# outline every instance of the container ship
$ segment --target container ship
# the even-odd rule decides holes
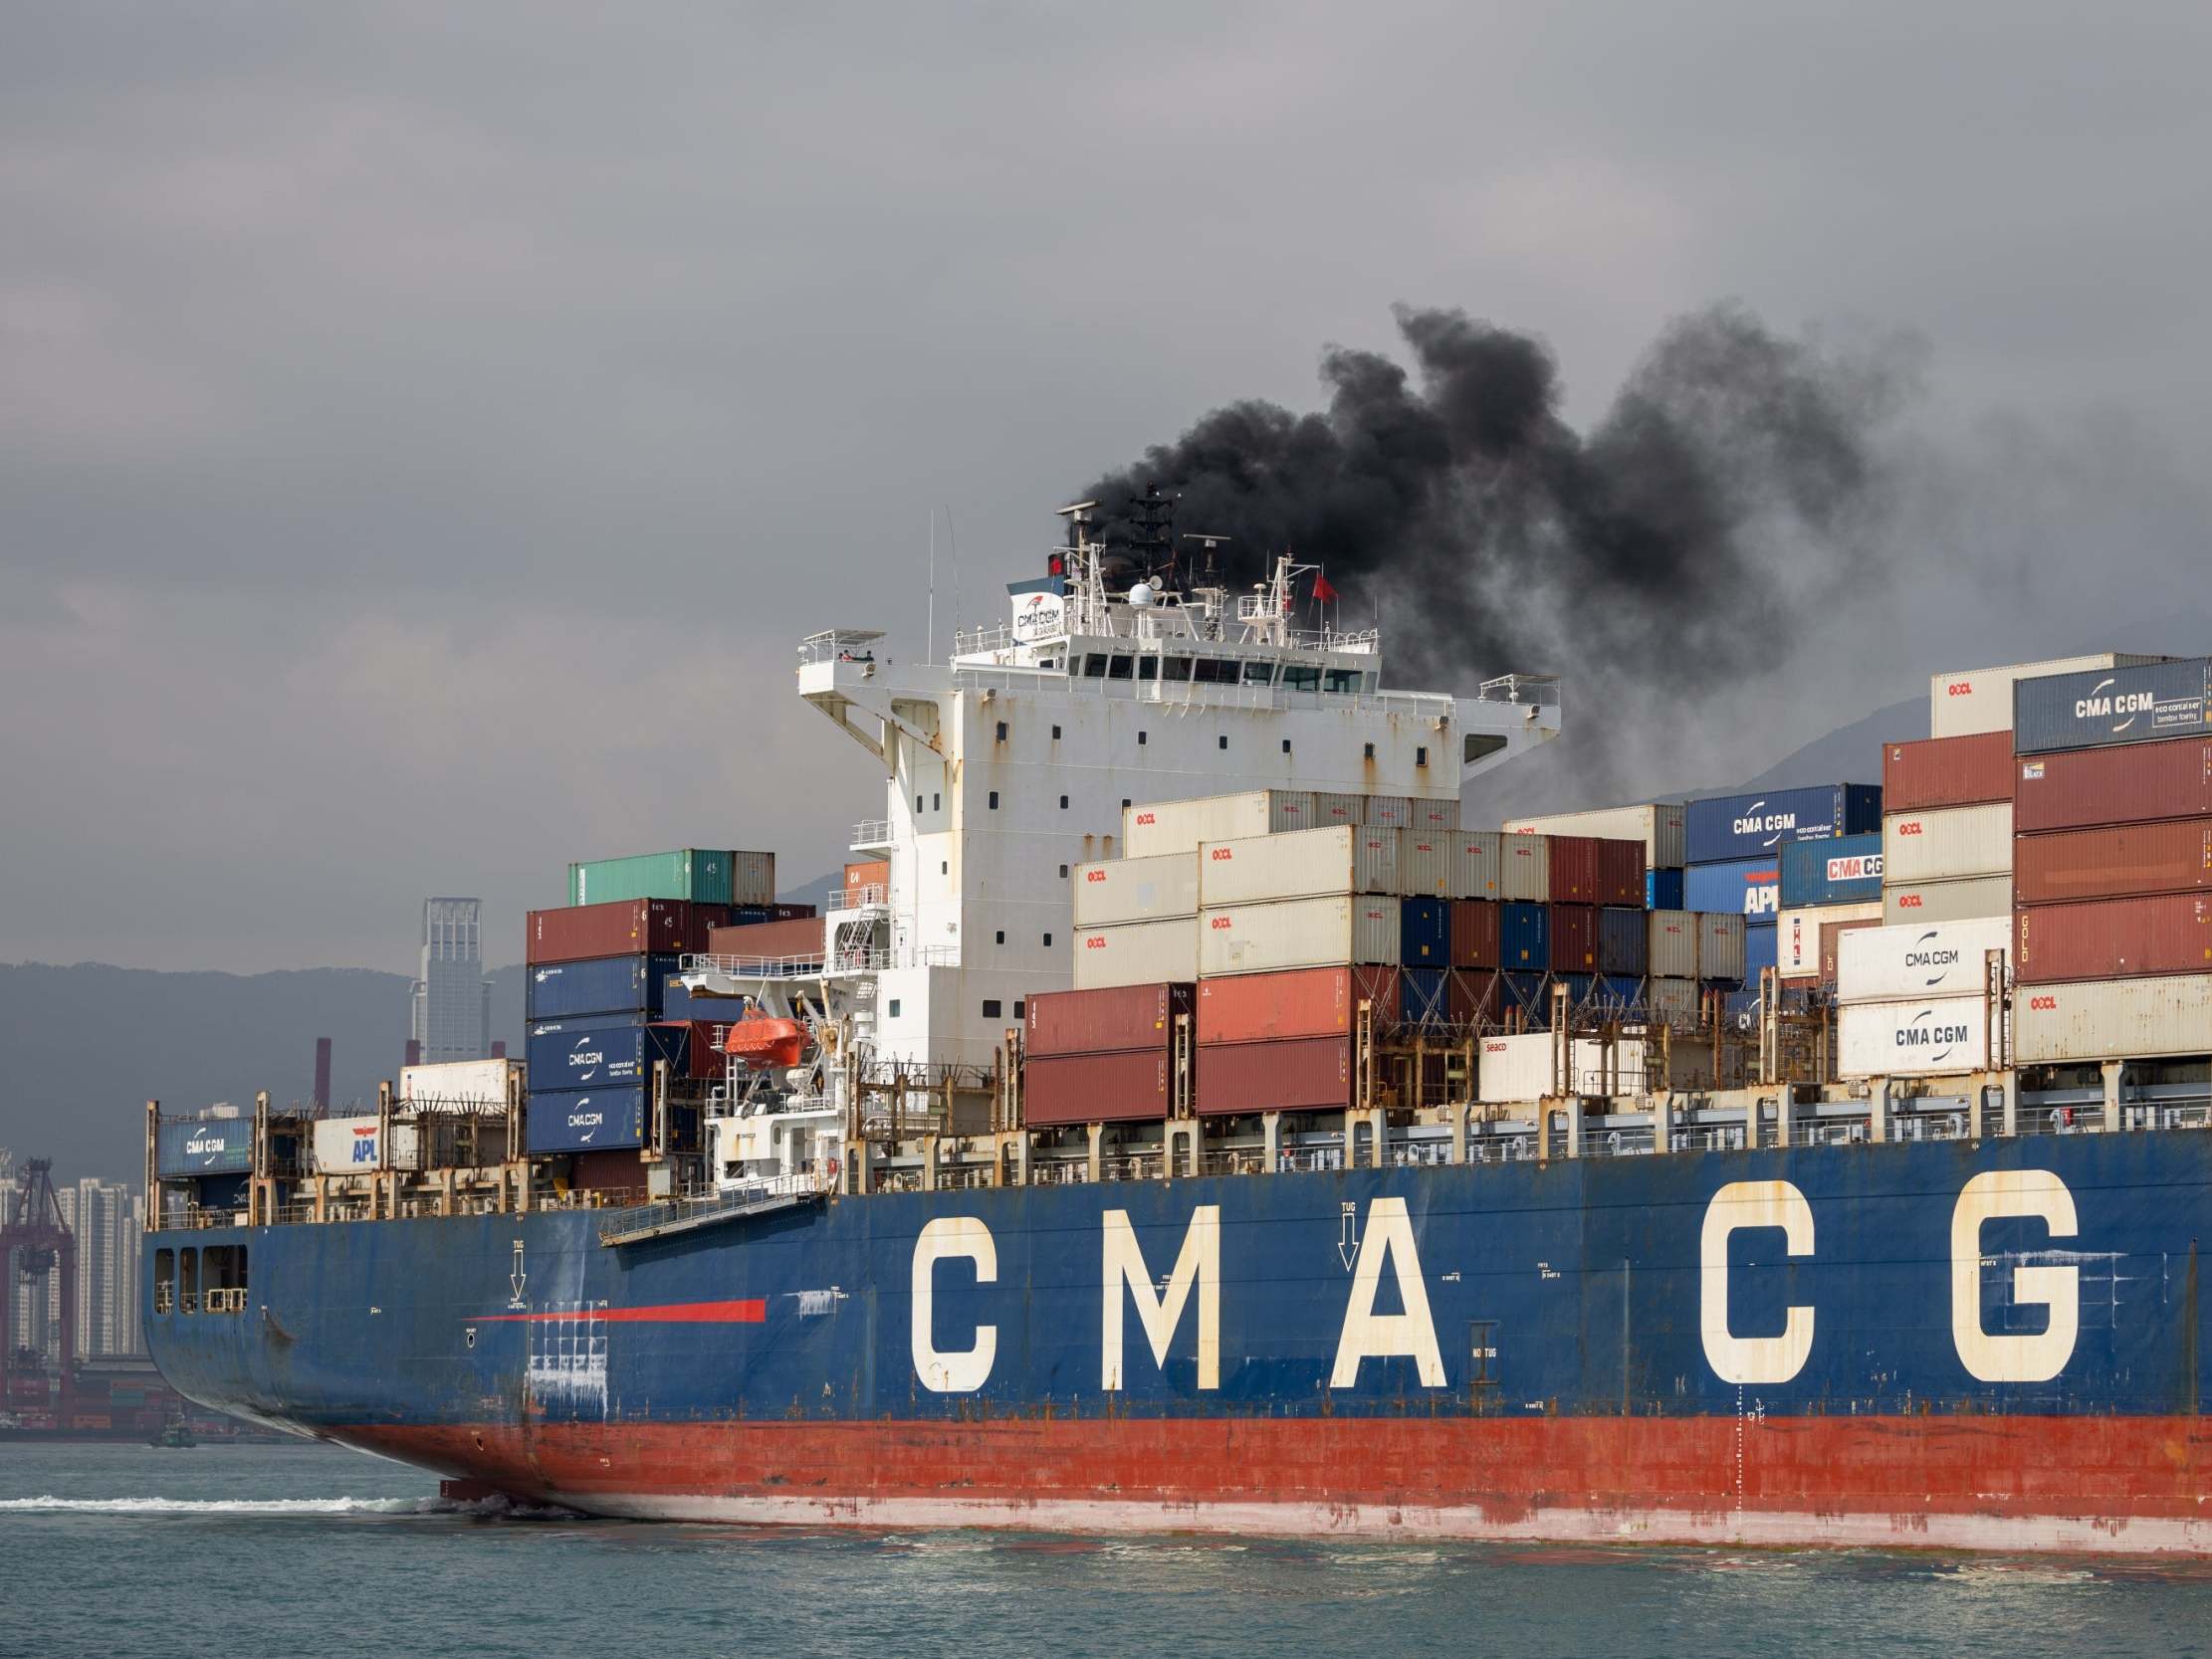
[[[1333,626],[1287,558],[1248,592],[1144,571],[1102,545],[1087,504],[999,626],[961,636],[944,663],[893,663],[874,631],[831,629],[803,642],[796,690],[883,770],[885,816],[855,828],[842,886],[820,913],[777,904],[768,855],[702,848],[571,866],[564,905],[530,915],[528,1057],[406,1069],[368,1116],[147,1117],[146,1335],[168,1380],[207,1407],[424,1466],[466,1494],[503,1493],[599,1515],[748,1522],[2193,1554],[2211,1547],[2200,1263],[2212,1143],[2212,692],[2205,662],[2110,654],[1934,676],[1930,736],[1868,755],[1867,781],[1472,826],[1462,788],[1559,731],[1558,682],[1507,674],[1462,697],[1389,690],[1377,633]]]

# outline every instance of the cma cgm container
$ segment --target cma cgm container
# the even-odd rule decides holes
[[[1204,843],[1198,858],[1199,900],[1206,909],[1297,899],[1364,894],[1395,895],[1399,893],[1398,830],[1360,826],[1332,826],[1310,830]]]
[[[1164,1043],[1154,1048],[1060,1056],[1031,1056],[1022,1067],[1022,1111],[1024,1124],[1043,1127],[1108,1122],[1157,1121],[1167,1118],[1172,1101],[1172,1074],[1168,1050]]]
[[[1196,1109],[1203,1115],[1250,1114],[1269,1111],[1342,1110],[1352,1105],[1354,1076],[1352,1037],[1324,1037],[1203,1046],[1197,1052]]]
[[[686,1075],[688,1027],[636,1023],[622,1016],[540,1022],[529,1027],[527,1049],[534,1093],[649,1082],[655,1062],[667,1062],[676,1076]]]
[[[1980,994],[1937,999],[1846,1004],[1839,1008],[1837,1022],[1838,1076],[1846,1079],[1877,1076],[1961,1074],[2001,1068],[2005,1061],[2002,1029],[1993,1030],[1988,998]]]
[[[2019,906],[2212,890],[2212,816],[2193,819],[2134,824],[2019,837],[2015,842],[2013,880],[2015,902]]]
[[[161,1122],[156,1133],[157,1172],[163,1176],[189,1176],[243,1172],[252,1170],[252,1120],[234,1119]]]
[[[1079,929],[1195,916],[1199,908],[1200,854],[1172,853],[1077,865],[1072,875],[1073,923]]]
[[[641,899],[669,899],[716,905],[767,905],[774,902],[774,863],[773,853],[689,848],[663,853],[572,863],[568,866],[568,904],[578,906]]]
[[[1859,904],[1871,901],[1879,905],[1884,872],[1881,835],[1876,833],[1785,843],[1778,860],[1778,909],[1783,912],[1804,908]]]
[[[2021,754],[2136,743],[2203,734],[2212,728],[2212,662],[2192,659],[2019,681],[2014,688],[2016,751]]]
[[[1901,886],[1990,875],[2011,869],[2013,827],[2010,801],[2001,803],[1886,815],[1883,822],[1883,877],[1885,884]]]
[[[1883,810],[1888,813],[1920,811],[2009,800],[2012,792],[2013,743],[2010,733],[2003,730],[1886,744],[1883,751]]]
[[[1775,917],[1779,909],[1779,864],[1773,856],[1760,859],[1692,866],[1685,873],[1685,902],[1688,909],[1699,912],[1725,912],[1755,919]]]
[[[2010,911],[2012,879],[2008,873],[1948,881],[1883,886],[1883,924],[1944,923],[1998,915]]]
[[[1698,976],[1698,918],[1692,913],[1676,909],[1647,912],[1647,971],[1655,977],[1674,977],[1694,979]],[[1740,978],[1740,951],[1737,974]]]
[[[2020,1065],[2212,1055],[2212,974],[2147,978],[2123,978],[2053,984],[2016,997],[2014,1004],[2013,1059]]]
[[[526,961],[531,965],[624,955],[658,953],[696,953],[708,949],[707,933],[725,922],[725,907],[667,900],[645,899],[530,912],[526,920]]]
[[[1534,835],[1500,836],[1497,843],[1497,871],[1494,896],[1500,899],[1545,903],[1550,898],[1550,837]],[[1464,894],[1468,897],[1492,896],[1481,894]]]
[[[569,1091],[533,1090],[528,1103],[526,1143],[528,1152],[541,1154],[641,1146],[648,1091],[644,1085],[633,1084]]]
[[[1348,1035],[1354,1030],[1361,1002],[1372,1003],[1371,1020],[1378,1027],[1397,1024],[1401,1016],[1401,969],[1387,966],[1329,967],[1223,977],[1201,982],[1195,995],[1197,1039],[1201,1045],[1276,1041],[1298,1038]]]
[[[1683,850],[1683,806],[1679,803],[1652,804],[1508,819],[1503,826],[1504,832],[1634,841],[1642,845],[1647,870],[1679,868],[1686,862]]]
[[[1734,914],[1693,912],[1698,927],[1698,949],[1697,976],[1702,980],[1741,980],[1746,977],[1746,930],[1743,918]]]
[[[1401,960],[1400,902],[1396,898],[1333,897],[1227,907],[1203,911],[1198,923],[1198,977],[1310,966],[1396,964]]]
[[[1554,971],[1564,973],[1594,973],[1599,971],[1599,944],[1598,910],[1588,905],[1555,904],[1550,907],[1547,922],[1549,964]]]
[[[1199,920],[1176,919],[1162,922],[1125,924],[1106,928],[1076,930],[1073,936],[1072,982],[1075,989],[1085,990],[1168,981],[1196,980],[1199,976]]]
[[[1323,821],[1315,817],[1315,796],[1307,791],[1265,789],[1176,801],[1135,804],[1123,810],[1122,852],[1130,858],[1172,853],[1196,853],[1204,841],[1224,841],[1312,828]]]
[[[2027,663],[1935,674],[1930,680],[1930,731],[1935,738],[2013,729],[2013,686],[2017,680],[2160,661],[2156,656],[2104,653]]]
[[[2212,738],[2186,738],[2120,746],[2068,751],[2018,758],[2014,770],[2014,829],[2022,834],[2212,814]]]
[[[1844,1002],[1930,999],[1982,993],[1986,980],[1988,952],[2005,952],[2010,946],[2010,917],[1997,916],[1932,926],[1888,926],[1850,933],[1839,939],[1838,1000]]]
[[[1806,909],[1784,909],[1777,919],[1777,972],[1784,979],[1829,983],[1834,977],[1834,954],[1824,948],[1824,935],[1830,927],[1850,922],[1879,926],[1882,908],[1879,899],[1867,903]]]
[[[1178,1018],[1193,1013],[1196,987],[1189,981],[1169,981],[1081,991],[1032,992],[1024,999],[1024,1050],[1031,1059],[1151,1048],[1166,1053]]]
[[[2023,908],[2014,913],[2014,959],[2019,983],[2212,972],[2212,897],[2182,894]]]
[[[681,958],[673,953],[646,955],[634,954],[542,964],[529,969],[526,978],[526,1017],[535,1020],[620,1013],[658,1018],[665,1003],[667,979],[676,972]]]
[[[1770,858],[1786,839],[1809,840],[1874,831],[1880,827],[1881,791],[1877,785],[1843,783],[1727,796],[1687,803],[1684,819],[1686,863],[1691,866]],[[1690,907],[1699,908],[1693,895]]]

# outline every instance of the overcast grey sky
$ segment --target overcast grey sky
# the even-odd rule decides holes
[[[482,893],[494,940],[519,940],[524,906],[556,901],[563,860],[681,843],[772,845],[794,884],[832,867],[881,783],[791,693],[791,645],[819,625],[877,624],[919,646],[928,510],[952,509],[970,621],[1033,563],[1064,494],[1235,396],[1312,406],[1324,341],[1393,349],[1392,303],[1456,307],[1550,342],[1577,422],[1594,417],[1667,318],[1734,298],[1782,332],[1919,341],[1901,572],[1720,706],[1691,711],[1652,781],[1738,777],[1959,661],[2115,644],[2204,649],[2211,325],[2206,8],[1683,4],[1482,7],[9,6],[0,21],[0,957],[167,966],[406,965],[423,893]]]

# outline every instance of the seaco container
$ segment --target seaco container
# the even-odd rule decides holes
[[[1206,1115],[1246,1114],[1278,1110],[1347,1109],[1353,1100],[1353,1038],[1324,1037],[1203,1046],[1197,1052],[1196,1111]]]
[[[1779,911],[1779,864],[1772,855],[1764,858],[1690,867],[1685,873],[1685,904],[1691,911],[1731,913],[1753,919],[1771,919]]]
[[[1199,908],[1200,853],[1174,853],[1077,865],[1072,874],[1073,923],[1079,929],[1195,916]]]
[[[1174,801],[1135,804],[1123,810],[1122,851],[1126,857],[1143,857],[1169,853],[1196,853],[1203,842],[1230,840],[1312,828],[1324,820],[1315,817],[1315,796],[1309,791],[1263,789]]]
[[[1674,869],[1683,866],[1683,806],[1679,803],[1651,804],[1509,819],[1503,826],[1504,832],[1635,841],[1642,845],[1647,869]]]
[[[1225,977],[1201,982],[1196,991],[1196,1039],[1201,1045],[1275,1041],[1296,1038],[1348,1035],[1354,1030],[1361,1002],[1372,1002],[1372,1023],[1380,1028],[1400,1022],[1402,970],[1386,967],[1331,967]]]
[[[1560,1077],[1558,1044],[1550,1034],[1483,1037],[1477,1051],[1476,1100],[1488,1104],[1519,1103],[1570,1094],[1605,1096],[1643,1093],[1645,1086],[1640,1047],[1629,1044],[1610,1045],[1594,1039],[1574,1038],[1567,1052],[1567,1075]]]
[[[1997,731],[2012,731],[2014,685],[2017,680],[2156,661],[2160,658],[2139,655],[2103,653],[1973,670],[1953,671],[1930,677],[1930,728],[1933,738]]]
[[[2019,758],[2014,765],[2014,828],[2020,834],[2212,814],[2212,738],[2185,738],[2129,745],[2060,752]]]
[[[1598,913],[1598,969],[1603,974],[1642,977],[1649,969],[1649,913],[1639,909],[1608,907]]]
[[[707,949],[707,932],[725,921],[725,907],[670,900],[645,899],[530,912],[526,920],[526,961],[531,965],[632,954],[663,953],[695,953]]]
[[[1195,986],[1186,980],[1096,989],[1029,993],[1024,1001],[1024,1052],[1033,1058],[1151,1049],[1166,1052],[1178,1017],[1193,1012]]]
[[[1296,900],[1209,909],[1198,918],[1198,977],[1311,966],[1397,964],[1401,958],[1401,902],[1394,898],[1348,896]]]
[[[2009,731],[1994,731],[1886,744],[1883,750],[1882,804],[1885,813],[1918,811],[2010,800],[2012,789],[2013,745]]]
[[[2014,685],[2014,728],[2016,752],[2021,754],[2134,743],[2205,734],[2212,725],[2212,661],[2189,659],[2022,680]]]
[[[1147,1049],[1051,1056],[1030,1056],[1022,1068],[1022,1111],[1024,1124],[1039,1126],[1073,1125],[1100,1122],[1156,1121],[1166,1118],[1171,1104],[1172,1072],[1165,1044]],[[1028,998],[1032,1010],[1037,998]]]
[[[1564,973],[1596,973],[1599,969],[1599,912],[1595,907],[1579,904],[1556,904],[1549,907],[1547,925],[1549,964],[1554,971]]]
[[[2195,975],[2092,980],[2048,985],[2016,997],[2013,1008],[2013,1057],[2016,1064],[2212,1055],[2212,973]]]
[[[1698,920],[1694,914],[1677,909],[1647,912],[1647,971],[1656,977],[1672,977],[1695,979],[1698,975]]]
[[[1684,816],[1685,862],[1691,866],[1770,858],[1785,839],[1810,840],[1879,830],[1880,824],[1881,792],[1877,785],[1843,783],[1718,797],[1687,803]]]
[[[1862,834],[1783,844],[1778,861],[1778,910],[1785,912],[1801,908],[1859,904],[1870,901],[1879,905],[1884,871],[1881,835]]]
[[[1745,925],[1742,917],[1724,913],[1690,913],[1695,917],[1698,931],[1697,976],[1701,980],[1742,980],[1745,976],[1746,955]]]
[[[2018,837],[2014,845],[2013,897],[2019,906],[2169,893],[2212,891],[2212,816]]]
[[[677,954],[633,954],[541,964],[526,970],[526,1017],[531,1021],[618,1013],[658,1018],[665,1004],[667,982],[680,963]]]
[[[712,928],[707,934],[706,952],[714,955],[770,961],[790,958],[820,958],[825,951],[826,924],[822,918],[810,917],[784,921],[764,921],[740,926]]]
[[[1172,981],[1188,981],[1198,979],[1200,922],[1191,918],[1158,922],[1125,924],[1106,928],[1074,930],[1071,980],[1075,989],[1084,990]]]
[[[1499,906],[1500,939],[1500,965],[1507,970],[1541,972],[1549,968],[1549,908],[1541,903],[1510,901]]]
[[[1206,909],[1317,897],[1399,893],[1399,830],[1348,825],[1205,843],[1198,854],[1199,901]]]
[[[2011,868],[2013,827],[2010,801],[1991,804],[1885,815],[1882,833],[1883,877],[1885,885],[1900,886],[2005,873]]]
[[[1646,909],[1652,911],[1684,909],[1684,873],[1680,868],[1647,869],[1644,903]]]
[[[1784,979],[1829,983],[1835,978],[1834,929],[1847,923],[1879,927],[1882,908],[1879,898],[1862,904],[1783,910],[1777,920],[1777,972]]]
[[[1408,967],[1440,967],[1448,965],[1450,954],[1450,900],[1433,897],[1417,897],[1400,900],[1401,921],[1400,930],[1401,962]]]
[[[648,1089],[642,1084],[635,1084],[569,1091],[532,1090],[527,1109],[526,1147],[535,1154],[639,1146],[642,1142]]]
[[[1884,885],[1882,917],[1885,925],[1943,923],[1999,915],[2011,909],[2012,879],[2008,873],[1981,877],[1913,884]]]
[[[1979,994],[1949,998],[1847,1004],[1839,1008],[1837,1024],[1838,1076],[1844,1078],[1897,1075],[1935,1075],[1985,1071],[2004,1065],[2002,1029],[1993,1033],[1987,997]]]
[[[1874,1001],[1980,994],[1986,983],[1987,953],[2010,948],[2010,918],[2002,915],[1931,926],[1884,926],[1845,933],[1840,937],[1837,980],[1839,1002]]]
[[[568,864],[568,905],[577,906],[641,899],[670,899],[717,905],[764,905],[774,902],[774,854],[686,848],[660,853]],[[738,875],[743,860],[744,880]]]
[[[1450,961],[1455,967],[1470,969],[1494,969],[1501,966],[1500,904],[1483,900],[1453,900],[1451,904],[1449,943]]]
[[[2212,972],[2212,897],[2192,894],[2170,895],[2022,908],[2013,917],[2015,966],[2019,983]]]
[[[1547,902],[1550,894],[1551,837],[1536,835],[1499,835],[1496,845],[1497,865],[1494,894],[1462,893],[1463,897],[1496,897],[1504,900]]]

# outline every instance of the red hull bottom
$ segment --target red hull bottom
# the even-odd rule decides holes
[[[778,1524],[1531,1540],[1913,1548],[2212,1555],[2211,1432],[2193,1418],[1928,1416],[1875,1418],[1010,1419],[983,1422],[593,1424],[341,1428],[331,1437],[506,1493],[614,1517]]]

